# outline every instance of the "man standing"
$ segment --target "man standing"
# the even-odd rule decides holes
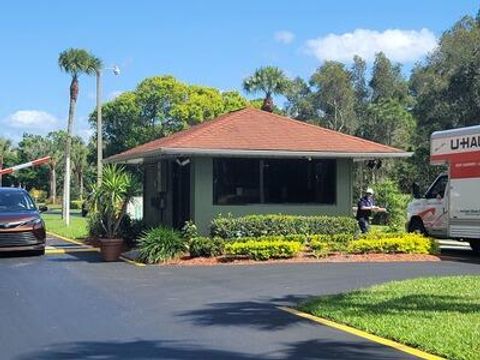
[[[370,187],[366,191],[364,196],[358,201],[356,218],[358,221],[359,226],[362,233],[368,232],[370,227],[369,219],[373,211],[374,212],[383,212],[387,210],[376,206],[373,197],[374,191]]]

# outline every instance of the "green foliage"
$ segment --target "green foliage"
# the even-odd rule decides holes
[[[135,194],[136,189],[136,185],[133,178],[130,173],[126,172],[123,167],[114,165],[108,165],[104,167],[102,181],[101,185],[94,188],[93,197],[93,203],[94,205],[93,212],[98,214],[98,220],[104,231],[107,238],[114,238],[119,235],[119,227],[126,214],[127,206],[129,202]]]
[[[102,107],[104,126],[104,133],[106,149],[105,154],[109,156],[147,142],[173,133],[218,116],[223,113],[243,108],[248,104],[247,100],[235,91],[221,92],[214,88],[183,83],[171,75],[148,77],[140,82],[134,91],[123,93],[111,101],[106,103]],[[93,127],[96,123],[96,113],[92,112],[89,121]]]
[[[178,232],[172,229],[163,227],[156,227],[145,232],[138,242],[139,255],[138,259],[143,262],[151,264],[162,262],[180,257],[183,253],[187,251],[187,245],[185,241]]]
[[[322,66],[315,71],[310,80],[311,85],[318,89],[315,98],[317,107],[321,109],[324,114],[321,119],[321,123],[334,130],[341,131],[352,134],[356,131],[357,125],[354,111],[355,101],[355,94],[351,74],[345,67],[345,65],[334,61],[326,61]]]
[[[409,195],[405,195],[401,193],[397,184],[391,180],[385,180],[374,185],[376,203],[380,206],[387,208],[388,213],[380,213],[374,214],[374,223],[379,224],[388,225],[395,227],[399,230],[405,228],[406,218],[406,211],[410,197]]]
[[[389,234],[380,234],[368,235],[352,242],[348,245],[347,250],[350,253],[356,254],[367,253],[395,253],[418,254],[434,254],[438,252],[438,246],[434,240],[424,237],[423,235],[411,233],[393,233]]]
[[[299,306],[302,310],[317,316],[334,320],[385,338],[392,339],[447,359],[470,360],[479,359],[478,350],[480,346],[479,326],[480,322],[479,301],[480,297],[479,276],[454,276],[444,277],[437,276],[433,277],[391,282],[348,293],[317,297]]]
[[[354,234],[357,230],[357,223],[353,218],[345,217],[317,216],[303,216],[283,215],[280,214],[276,215],[251,215],[237,218],[230,216],[225,217],[219,216],[212,220],[211,225],[211,232],[212,236],[218,236],[226,239],[244,237],[257,237],[269,235],[318,234],[324,234],[347,233]]]
[[[409,101],[408,96],[408,86],[401,73],[401,65],[397,64],[393,65],[383,52],[376,53],[372,74],[372,77],[369,84],[372,89],[372,100],[375,102],[383,100],[397,100],[405,104],[405,103]]]
[[[182,235],[184,239],[189,240],[199,236],[198,229],[196,225],[192,220],[187,220],[181,230],[182,231]]]
[[[340,252],[345,252],[351,242],[355,240],[355,236],[352,234],[348,234],[336,233],[338,234],[324,235],[315,235],[311,236],[309,241],[308,246],[316,256],[316,252],[319,252],[321,254],[325,253]]]
[[[288,258],[296,256],[302,249],[302,245],[300,243],[292,241],[247,241],[245,242],[231,242],[225,244],[225,253],[229,255],[238,256],[246,256],[254,260],[260,260],[262,261],[274,258]]]
[[[313,236],[298,234],[292,234],[288,235],[270,235],[255,237],[249,237],[231,238],[224,240],[227,242],[245,242],[258,241],[263,242],[268,241],[266,242],[277,241],[287,241],[296,242],[301,244],[305,244],[310,241]]]
[[[314,257],[319,258],[328,256],[329,254],[333,252],[332,245],[328,242],[313,240],[315,241],[311,241],[309,245],[310,251]]]
[[[273,66],[264,66],[266,67],[261,67],[255,70],[254,74],[247,78],[243,82],[243,87],[246,92],[254,94],[260,92],[264,94],[267,99],[275,95],[280,95],[285,93],[289,85],[288,79],[280,68]]]
[[[43,190],[40,190],[33,188],[29,191],[29,193],[36,203],[44,203],[46,202],[48,197],[48,193],[47,192]]]
[[[70,209],[74,210],[78,210],[82,208],[82,205],[83,201],[81,200],[72,200],[70,203]]]
[[[71,48],[64,51],[59,54],[58,63],[60,69],[67,73],[72,75],[72,77],[76,77],[83,73],[88,75],[92,75],[98,70],[102,69],[102,61],[84,49],[79,49]]]
[[[125,240],[126,244],[131,247],[135,246],[136,242],[147,228],[147,226],[140,220],[133,220],[127,215],[125,215],[122,220],[119,226],[118,231],[118,236]],[[95,212],[90,212],[86,220],[86,225],[88,236],[95,239],[107,237],[106,231],[102,225],[102,222],[99,214]]]
[[[190,256],[195,257],[211,257],[223,255],[225,243],[223,239],[217,237],[213,238],[205,237],[195,237],[190,239],[189,246],[189,250]]]

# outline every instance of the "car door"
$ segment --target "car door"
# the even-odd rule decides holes
[[[427,206],[421,215],[425,228],[430,235],[438,237],[447,237],[448,217],[448,175],[440,175],[428,190],[425,196]]]

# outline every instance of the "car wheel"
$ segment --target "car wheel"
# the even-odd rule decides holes
[[[408,232],[416,233],[420,233],[421,234],[426,235],[426,230],[424,226],[422,221],[418,219],[412,219],[410,223],[408,228]]]
[[[476,255],[480,255],[480,239],[478,240],[473,240],[469,242],[471,247],[473,251]]]

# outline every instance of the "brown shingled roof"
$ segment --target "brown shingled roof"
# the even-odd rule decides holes
[[[231,151],[269,151],[327,153],[349,153],[407,154],[402,150],[307,123],[253,108],[245,108],[245,109],[225,114],[214,119],[166,137],[155,140],[110,157],[107,161],[118,161],[144,157],[165,150],[189,150],[196,149],[200,151],[214,150],[217,152],[223,150],[227,153]]]

